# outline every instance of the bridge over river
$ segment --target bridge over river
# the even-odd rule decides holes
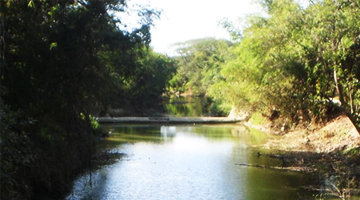
[[[216,124],[237,123],[242,121],[246,118],[239,118],[217,117],[165,117],[161,116],[159,117],[99,117],[98,120],[101,123],[121,123],[140,124],[144,123],[149,124],[153,123],[158,124]]]

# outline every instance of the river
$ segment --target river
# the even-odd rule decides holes
[[[117,199],[134,200],[190,199],[199,200],[224,199],[237,200],[257,200],[272,199],[276,200],[303,199],[315,199],[316,194],[301,188],[314,184],[312,174],[242,166],[236,164],[254,164],[274,166],[281,166],[281,161],[264,156],[258,156],[258,152],[265,154],[264,150],[253,148],[249,146],[263,143],[266,139],[266,134],[252,130],[240,125],[224,125],[220,126],[208,125],[167,126],[155,125],[107,125],[106,129],[112,131],[111,136],[104,141],[107,151],[114,154],[119,153],[123,156],[114,163],[102,166],[80,176],[75,182],[71,193],[65,199],[70,200],[113,200]]]

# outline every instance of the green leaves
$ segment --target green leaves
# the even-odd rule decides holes
[[[35,199],[33,190],[39,190],[54,194],[66,190],[71,178],[85,166],[89,166],[91,155],[94,151],[94,130],[98,125],[92,116],[97,116],[100,111],[106,110],[111,102],[120,102],[128,96],[124,96],[124,82],[136,82],[140,92],[155,91],[157,95],[162,92],[171,70],[167,68],[169,59],[158,57],[145,51],[150,40],[149,24],[141,24],[135,32],[129,32],[120,28],[118,19],[113,16],[113,12],[127,8],[124,0],[80,0],[76,1],[70,0],[55,1],[51,0],[23,1],[0,1],[2,44],[0,62],[1,100],[0,110],[7,109],[5,118],[13,121],[1,131],[1,150],[1,160],[6,159],[7,168],[1,168],[0,174],[3,181],[3,174],[9,174],[10,180],[17,187],[9,187],[5,185],[9,182],[1,182],[2,199],[13,199],[10,193],[23,195],[15,198],[28,199]],[[151,17],[152,10],[148,10],[148,15],[144,16],[148,23]],[[25,154],[11,153],[16,151],[27,152],[31,155],[31,159]],[[145,76],[154,84],[148,87]],[[13,118],[11,115],[18,112],[22,114]]]
[[[57,42],[52,42],[50,45],[50,50],[52,50],[52,49],[57,47]]]
[[[220,67],[231,54],[228,50],[229,50],[232,45],[230,42],[223,40],[216,40],[212,38],[206,38],[204,39],[188,41],[187,42],[178,44],[178,53],[181,55],[177,58],[179,67],[178,70],[178,74],[180,77],[175,77],[177,81],[171,81],[181,87],[187,87],[185,88],[173,88],[176,90],[187,90],[191,89],[195,95],[206,95],[208,91],[209,86],[217,81],[222,79],[220,72]]]
[[[30,0],[28,4],[28,7],[35,7],[35,4],[33,0]]]
[[[360,34],[360,8],[359,1],[329,0],[314,2],[306,7],[301,6],[293,0],[260,1],[267,12],[266,17],[256,16],[250,16],[248,20],[249,26],[244,29],[241,40],[236,46],[233,52],[237,57],[228,61],[221,68],[222,80],[212,86],[211,94],[217,98],[221,98],[236,105],[241,102],[243,108],[256,108],[262,110],[266,108],[279,110],[285,117],[289,117],[296,121],[298,113],[305,113],[304,119],[323,120],[331,109],[330,99],[338,95],[342,101],[342,108],[354,114],[359,112],[358,102],[359,90],[358,84],[359,76],[359,64],[355,64],[355,60],[359,61],[359,54],[353,54],[359,51],[358,38]],[[218,90],[227,91],[226,96]],[[231,22],[224,25],[229,29]],[[235,31],[230,29],[231,34]]]

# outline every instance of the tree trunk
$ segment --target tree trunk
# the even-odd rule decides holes
[[[351,112],[350,112],[347,110],[348,106],[344,99],[343,88],[341,84],[341,83],[338,82],[338,78],[337,76],[336,69],[334,66],[334,77],[335,85],[337,92],[339,96],[339,99],[341,103],[340,109],[343,111],[350,120],[356,129],[359,135],[360,135],[360,128],[358,124],[357,126],[357,122],[356,120],[352,114],[353,114],[353,101],[351,92],[350,90]]]
[[[336,69],[334,66],[334,78],[336,90],[339,96],[339,99],[341,103],[341,106],[346,107],[346,104],[344,100],[343,90],[342,85],[338,82],[337,71],[336,73]]]
[[[356,129],[359,135],[360,135],[360,127],[357,125],[356,120],[352,114],[348,112],[345,111],[346,116],[348,117]]]
[[[353,96],[354,98],[354,93],[353,86],[350,86],[349,97],[351,112],[351,114],[354,114],[356,108],[355,107],[354,99]]]

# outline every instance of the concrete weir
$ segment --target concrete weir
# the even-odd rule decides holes
[[[166,124],[216,124],[235,123],[240,122],[244,120],[244,118],[239,118],[217,117],[99,117],[98,120],[99,123],[128,123],[137,124],[146,123],[153,124],[151,123]]]

